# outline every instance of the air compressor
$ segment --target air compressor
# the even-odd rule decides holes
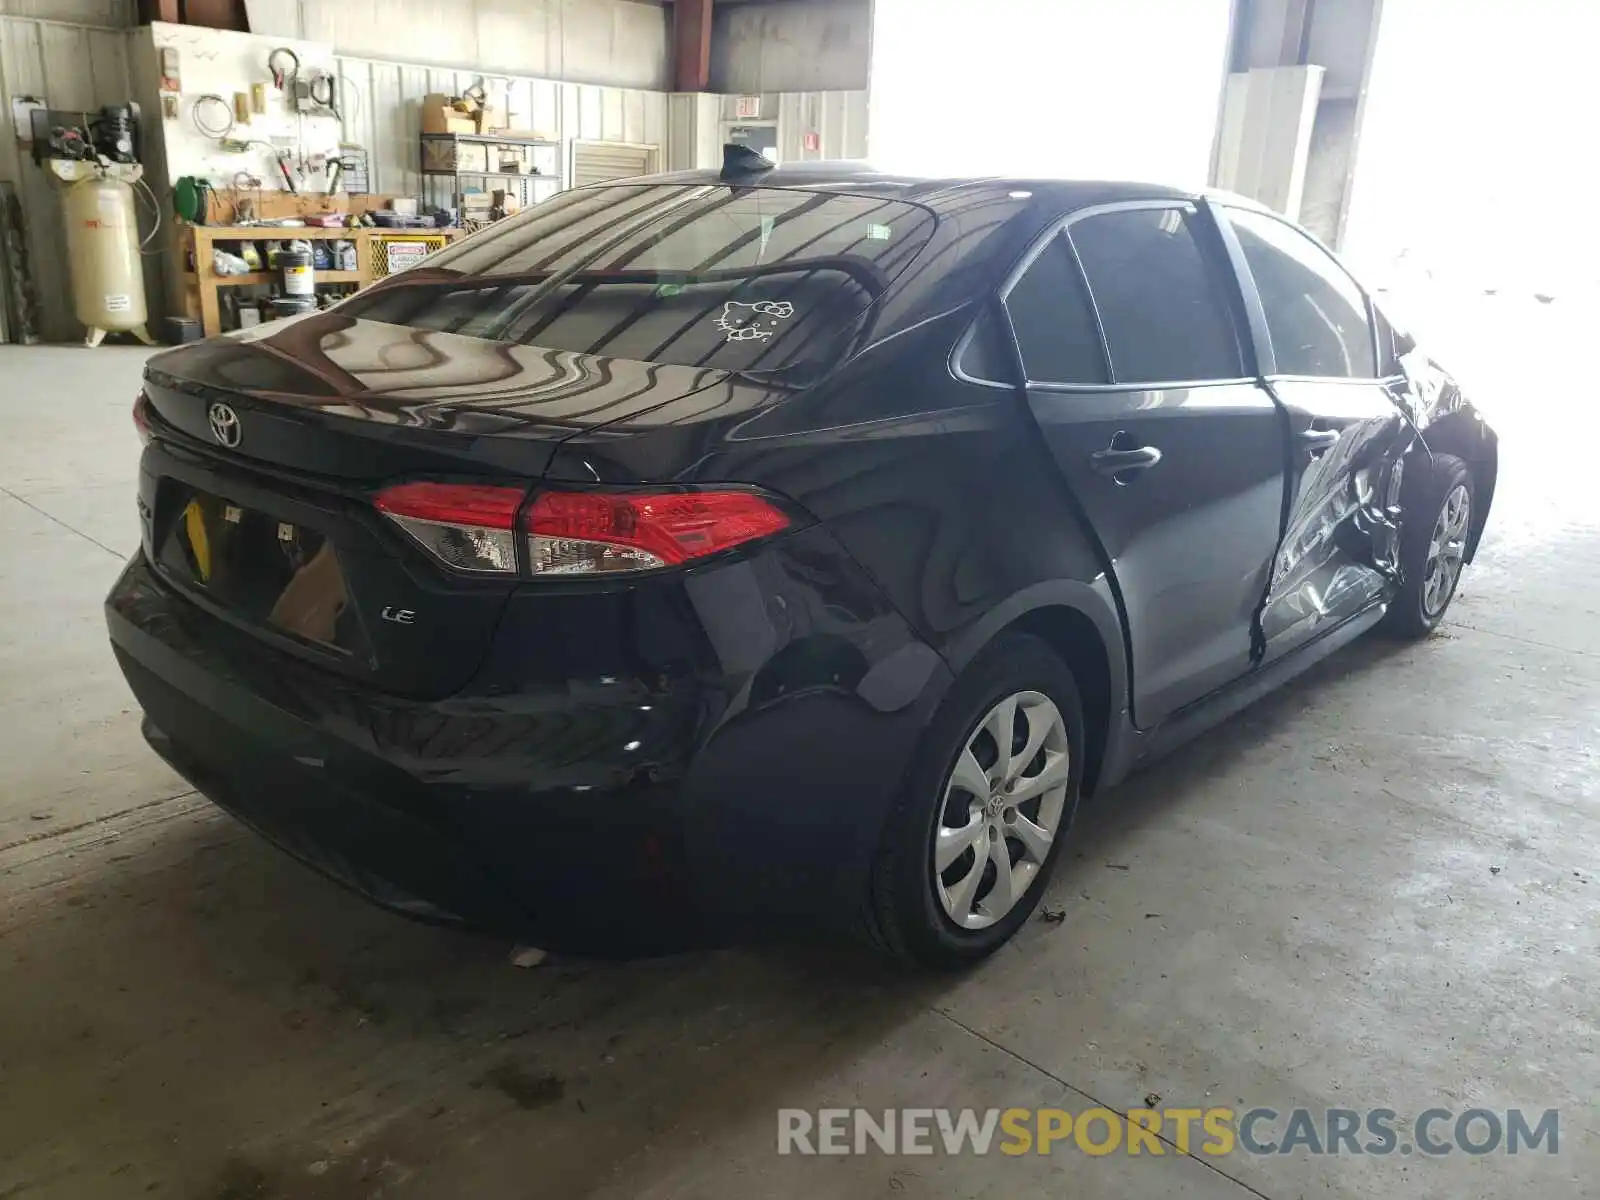
[[[140,164],[102,164],[79,161],[51,160],[50,169],[64,185],[62,200],[68,251],[74,314],[87,330],[86,345],[96,347],[108,332],[130,332],[147,344],[153,344],[145,326],[148,318],[137,215],[133,186],[142,176]]]
[[[135,186],[142,186],[143,169],[138,160],[136,106],[102,108],[99,117],[76,124],[60,119],[68,114],[42,110],[33,113],[34,154],[62,187],[62,207],[67,244],[74,315],[86,328],[86,346],[98,346],[108,332],[130,332],[147,344],[153,344],[146,327],[148,318]]]

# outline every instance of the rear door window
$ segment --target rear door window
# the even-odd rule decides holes
[[[1264,307],[1278,374],[1292,376],[1371,379],[1377,376],[1373,337],[1362,290],[1336,260],[1302,232],[1269,215],[1229,208],[1226,216],[1235,231]]]
[[[1229,310],[1224,281],[1204,257],[1193,226],[1198,214],[1181,207],[1123,210],[1089,216],[1070,224],[1070,238],[1083,267],[1105,335],[1114,382],[1132,384],[1237,379],[1244,375],[1239,344]]]
[[[1098,328],[1076,263],[1063,233],[1052,235],[1006,294],[1005,304],[1014,329],[1027,377],[1032,382],[1074,384],[1106,384],[1109,378]]]
[[[346,315],[442,332],[610,357],[737,370],[779,369],[805,361],[830,361],[841,354],[865,312],[927,244],[937,219],[919,205],[894,200],[787,189],[637,185],[580,190],[535,209],[505,230],[497,227],[429,259],[423,267],[340,307]]]

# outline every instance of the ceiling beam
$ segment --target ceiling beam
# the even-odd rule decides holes
[[[674,89],[681,92],[703,92],[709,90],[713,0],[675,0],[673,7]]]

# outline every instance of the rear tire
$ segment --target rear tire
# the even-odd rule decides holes
[[[1386,614],[1385,629],[1394,636],[1413,639],[1428,636],[1439,625],[1459,586],[1476,503],[1474,481],[1468,465],[1456,456],[1440,454],[1409,467],[1402,483],[1402,523],[1400,557],[1402,583]]]
[[[1044,642],[1026,634],[1005,635],[979,656],[956,681],[926,731],[906,783],[887,820],[871,877],[867,925],[876,947],[903,962],[923,968],[952,969],[977,963],[1010,939],[1035,910],[1068,835],[1079,797],[1084,737],[1081,703],[1072,674]],[[1009,727],[1013,736],[1002,758],[999,730]]]

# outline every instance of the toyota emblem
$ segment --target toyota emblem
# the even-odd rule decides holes
[[[239,445],[241,438],[241,425],[237,412],[227,404],[218,402],[210,405],[208,412],[208,418],[211,431],[216,441],[224,447],[233,448]]]

